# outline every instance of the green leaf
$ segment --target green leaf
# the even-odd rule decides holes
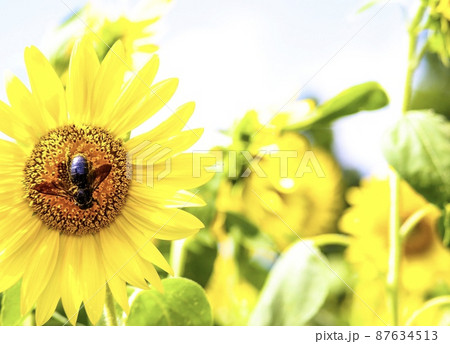
[[[383,138],[382,147],[384,155],[388,162],[412,187],[429,201],[441,207],[450,202],[450,123],[442,116],[429,111],[410,111],[407,115],[402,117],[387,133]]]
[[[181,326],[188,325],[199,326],[212,325],[212,312],[204,290],[196,283],[190,280],[183,278],[169,278],[162,281],[164,288],[164,293],[161,293],[154,289],[147,290],[139,292],[131,305],[130,314],[126,321],[126,326],[159,326],[163,325],[176,326]]]
[[[326,264],[327,260],[320,251],[313,247],[311,242],[301,240],[289,248],[274,265],[263,288],[259,300],[251,317],[249,325],[304,325],[318,312],[328,295],[331,278],[331,273]]]
[[[23,323],[27,316],[21,316],[20,307],[20,296],[21,282],[18,283],[3,293],[2,304],[0,318],[0,324],[3,326],[15,326],[20,325]]]
[[[289,130],[294,130],[305,129],[317,124],[327,123],[342,117],[364,111],[369,111],[379,109],[387,105],[389,102],[388,96],[382,87],[376,82],[367,82],[349,88],[317,107],[315,111],[298,119],[294,119],[295,123],[289,125],[284,129]]]

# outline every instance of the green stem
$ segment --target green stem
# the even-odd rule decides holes
[[[53,318],[58,321],[62,323],[63,324],[65,324],[69,322],[68,318],[55,311],[52,316],[52,318]]]
[[[387,289],[388,305],[391,316],[391,325],[398,326],[398,304],[399,282],[401,248],[400,231],[399,202],[399,186],[400,180],[398,175],[395,171],[391,170],[389,179],[390,187],[390,205],[389,248],[389,259],[387,279]]]
[[[107,326],[118,326],[118,324],[115,307],[114,300],[113,296],[110,289],[108,285],[106,287],[106,293],[105,314],[105,319]]]
[[[420,221],[427,215],[436,208],[431,204],[427,204],[414,213],[401,225],[400,230],[400,234],[402,242],[404,242],[408,236]]]
[[[397,326],[399,323],[399,281],[401,254],[402,250],[400,231],[400,214],[399,207],[400,207],[399,194],[400,178],[396,171],[391,170],[389,178],[390,188],[390,208],[389,231],[389,263],[387,277],[387,291],[388,305],[391,316],[391,325]],[[421,0],[418,10],[409,27],[409,43],[407,71],[405,81],[402,113],[405,114],[408,110],[412,94],[413,80],[414,73],[418,65],[420,60],[425,52],[424,47],[419,54],[416,53],[417,47],[417,40],[420,29],[420,25],[427,8],[427,1]]]
[[[422,0],[416,14],[411,23],[409,29],[409,42],[408,59],[408,63],[407,72],[405,80],[404,93],[402,111],[404,113],[406,113],[409,107],[410,102],[412,93],[413,79],[414,73],[422,57],[426,50],[424,46],[420,53],[416,55],[417,45],[417,41],[419,26],[422,20],[424,15],[427,8],[427,2]]]
[[[350,243],[351,237],[350,237],[346,235],[331,233],[333,234],[326,234],[318,235],[314,237],[310,238],[310,240],[312,240],[316,246],[324,246],[331,245],[348,246]]]
[[[175,240],[171,242],[171,248],[170,257],[171,265],[174,271],[174,277],[179,277],[183,274],[184,270],[184,264],[186,256],[186,252],[184,248],[186,239],[183,239],[179,240]]]

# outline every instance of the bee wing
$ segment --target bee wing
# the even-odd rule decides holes
[[[50,182],[42,182],[34,187],[35,190],[43,194],[70,198],[71,196],[68,191],[54,182],[48,183]]]
[[[92,177],[92,181],[91,186],[92,184],[92,190],[95,191],[98,187],[106,178],[109,174],[111,170],[112,166],[109,164],[104,164],[94,170]]]

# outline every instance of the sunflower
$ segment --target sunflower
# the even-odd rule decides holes
[[[354,267],[358,275],[358,285],[355,289],[364,300],[375,300],[370,306],[383,304],[381,300],[386,280],[389,244],[389,184],[387,180],[373,177],[362,181],[360,187],[350,189],[347,196],[350,207],[341,218],[340,227],[344,232],[352,235],[353,239],[346,252],[347,259]],[[405,238],[402,247],[400,282],[402,299],[400,301],[401,308],[400,315],[404,320],[421,304],[432,289],[437,285],[441,283],[450,285],[450,267],[447,263],[450,259],[450,251],[443,246],[437,232],[437,221],[440,215],[440,211],[429,203],[420,195],[415,192],[405,181],[400,184],[400,216],[402,223],[420,210],[426,210],[425,214]],[[378,296],[370,295],[371,290],[377,290]],[[372,287],[380,284],[380,288]]]
[[[124,58],[130,66],[133,62],[132,55],[136,53],[150,54],[157,51],[158,47],[155,43],[156,24],[169,7],[170,0],[154,0],[145,2],[139,2],[133,7],[119,11],[108,8],[105,3],[101,6],[89,3],[75,13],[65,22],[59,28],[50,38],[49,42],[51,53],[50,61],[65,84],[67,78],[68,67],[72,49],[77,39],[84,36],[91,36],[96,51],[101,61],[105,57],[109,49],[117,40],[121,40],[124,46],[125,52]]]
[[[100,319],[105,300],[106,284],[110,289],[114,298],[125,311],[129,309],[125,284],[147,289],[149,283],[159,289],[163,287],[153,264],[172,274],[172,270],[151,239],[173,240],[187,237],[204,226],[197,218],[178,208],[204,205],[203,201],[183,188],[194,188],[208,181],[213,175],[205,170],[193,171],[194,154],[181,153],[201,137],[202,129],[181,131],[195,108],[192,102],[178,108],[171,117],[150,131],[125,142],[122,138],[161,109],[174,93],[178,83],[176,79],[168,79],[151,86],[158,67],[158,59],[155,55],[136,75],[125,82],[124,46],[119,40],[100,64],[93,46],[89,40],[77,41],[72,53],[66,90],[49,62],[37,48],[31,46],[24,51],[31,91],[15,76],[7,82],[7,94],[10,105],[0,102],[0,130],[16,142],[1,140],[0,173],[0,291],[7,290],[21,279],[21,312],[25,314],[36,305],[35,316],[37,325],[45,323],[52,315],[60,299],[69,320],[74,325],[82,302],[93,325]]]
[[[339,167],[330,154],[320,147],[312,146],[304,136],[297,133],[287,132],[282,132],[283,125],[289,120],[289,116],[279,115],[274,118],[268,126],[255,136],[248,148],[254,158],[263,154],[259,164],[265,175],[259,175],[253,172],[244,182],[243,191],[243,210],[262,230],[270,235],[281,250],[300,237],[306,237],[333,231],[336,221],[340,214],[343,202],[342,189],[342,175]],[[288,151],[289,157],[285,160],[286,168],[283,172],[283,163],[279,156]]]

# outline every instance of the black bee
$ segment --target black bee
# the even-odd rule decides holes
[[[58,165],[58,179],[51,182],[43,182],[35,186],[34,189],[43,194],[58,196],[73,200],[78,207],[83,210],[91,208],[94,202],[99,204],[97,200],[93,198],[93,193],[105,179],[109,174],[111,170],[111,165],[104,164],[93,170],[91,163],[81,154],[77,154],[71,160],[69,156],[67,162]]]

